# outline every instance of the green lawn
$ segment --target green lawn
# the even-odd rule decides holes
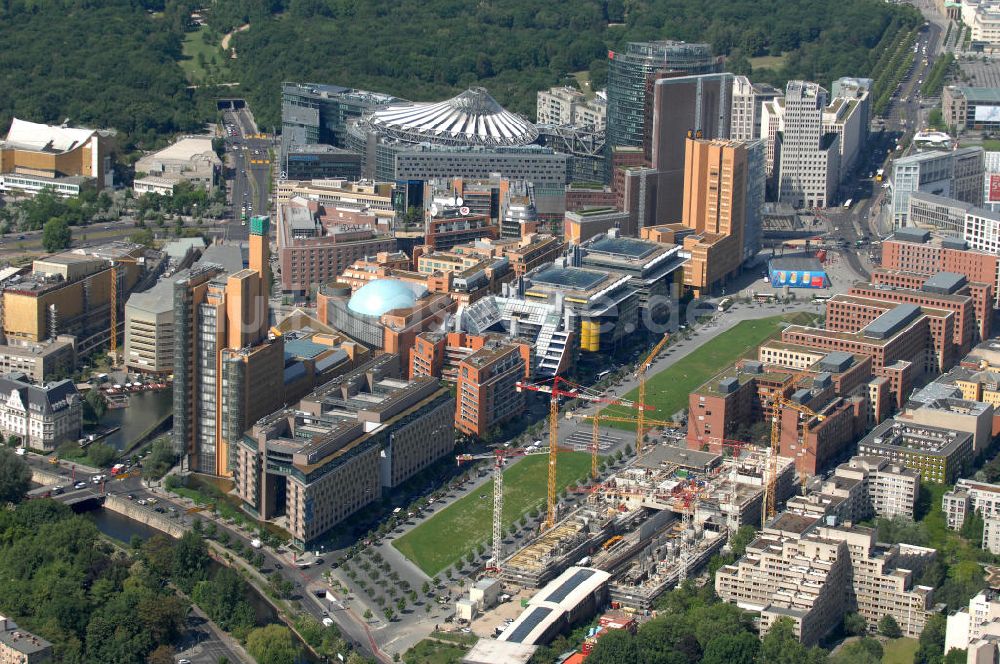
[[[779,56],[762,56],[751,58],[749,58],[753,70],[763,69],[765,68],[775,70],[780,69],[784,64],[787,58],[787,54],[783,54]]]
[[[901,638],[888,641],[883,644],[884,651],[882,660],[883,664],[912,664],[914,656],[918,648],[919,644],[917,640],[912,638]]]
[[[994,139],[987,139],[982,141],[982,146],[985,151],[1000,151],[1000,140]]]
[[[402,655],[402,661],[407,664],[458,664],[467,652],[468,648],[432,639],[423,639]]]
[[[449,506],[424,523],[394,541],[392,545],[430,576],[437,575],[491,537],[492,502],[493,482],[491,480],[480,488]],[[539,455],[522,459],[504,472],[504,507],[503,522],[505,528],[534,507],[544,510],[547,481],[547,456]],[[587,475],[590,469],[590,455],[578,452],[559,453],[558,485],[561,489]]]
[[[202,35],[206,33],[207,27],[203,26],[194,31],[187,32],[182,43],[182,58],[180,64],[190,82],[196,82],[204,80],[210,72],[226,65],[226,58],[218,43],[206,43]],[[217,65],[212,65],[213,56],[216,61]],[[199,60],[200,55],[203,60]]]
[[[668,368],[648,377],[646,385],[646,401],[656,409],[645,414],[652,419],[669,420],[675,413],[688,407],[688,395],[712,377],[742,357],[756,354],[757,347],[768,338],[778,335],[786,323],[807,324],[815,317],[805,311],[762,319],[743,321],[705,344]],[[601,412],[608,414],[634,416],[634,411],[615,406],[611,406]],[[634,425],[627,423],[609,423],[610,426],[634,431]],[[625,399],[638,400],[638,388],[624,395]]]

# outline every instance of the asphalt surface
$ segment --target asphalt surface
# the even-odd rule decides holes
[[[247,108],[224,112],[224,126],[227,156],[227,163],[231,164],[232,179],[227,181],[230,192],[230,201],[232,205],[233,221],[226,226],[226,240],[243,241],[248,238],[248,225],[243,223],[242,213],[245,208],[247,220],[252,216],[268,213],[270,193],[269,187],[274,151],[273,139],[261,137],[250,112]]]

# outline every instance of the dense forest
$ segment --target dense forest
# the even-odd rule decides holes
[[[885,31],[921,21],[915,9],[875,0],[728,0],[708,3],[698,0],[554,0],[543,3],[527,0],[472,2],[456,0],[285,0],[216,0],[207,19],[220,32],[249,21],[252,27],[233,39],[239,57],[231,64],[264,125],[278,124],[280,82],[287,79],[327,82],[387,92],[415,100],[439,99],[478,81],[510,108],[533,118],[536,90],[565,81],[568,73],[586,71],[598,87],[606,81],[607,49],[621,48],[625,42],[667,38],[710,41],[716,53],[728,56],[731,69],[743,74],[752,72],[750,57],[779,56],[769,69],[753,72],[756,79],[781,84],[789,78],[806,78],[826,82],[843,75],[867,75],[873,66],[872,54]]]
[[[211,95],[187,89],[187,81],[177,62],[191,7],[183,2],[104,0],[97,3],[84,0],[0,0],[0,91],[0,130],[5,132],[13,115],[36,122],[63,123],[117,129],[126,148],[133,142],[149,146],[163,135],[198,129],[204,121],[214,117]]]
[[[572,72],[587,72],[596,86],[605,84],[608,49],[621,48],[626,42],[664,38],[710,41],[716,53],[727,56],[730,69],[776,85],[796,76],[825,82],[842,75],[865,75],[871,72],[882,35],[920,22],[916,10],[875,0],[728,0],[706,3],[699,0],[519,0],[472,2],[462,0],[216,0],[208,5],[206,41],[213,42],[225,32],[249,22],[252,27],[232,39],[239,58],[227,61],[228,77],[239,82],[264,127],[279,124],[279,87],[282,80],[315,80],[384,91],[415,100],[439,99],[479,82],[512,109],[533,117],[536,90],[565,81]],[[168,134],[193,130],[214,117],[215,88],[190,88],[179,62],[191,10],[202,5],[191,0],[0,0],[0,90],[0,132],[14,115],[35,121],[117,128],[127,148],[150,146]]]

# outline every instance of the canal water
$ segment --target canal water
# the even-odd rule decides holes
[[[160,531],[115,512],[105,509],[103,507],[86,513],[95,523],[100,532],[125,544],[129,544],[133,535],[146,539],[160,533]],[[248,584],[245,600],[252,606],[255,612],[257,626],[280,623],[276,611]],[[321,660],[313,658],[300,641],[293,635],[302,652],[296,664],[315,664]],[[213,571],[222,567],[213,561],[209,564]]]
[[[129,404],[128,408],[109,409],[100,422],[101,426],[109,428],[120,427],[120,429],[102,441],[118,450],[124,449],[171,413],[173,408],[172,390],[168,390],[133,393],[129,395]]]

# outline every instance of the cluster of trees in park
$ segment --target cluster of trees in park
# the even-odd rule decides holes
[[[188,607],[163,581],[165,577],[144,559],[138,562],[117,553],[100,538],[95,525],[88,519],[74,515],[69,508],[48,499],[25,502],[15,510],[0,511],[0,575],[5,580],[0,586],[0,607],[20,625],[52,642],[56,661],[68,663],[110,662],[133,663],[173,661],[171,645],[182,632]]]
[[[120,142],[124,147],[154,145],[166,134],[198,130],[206,120],[214,117],[213,92],[189,90],[183,72],[176,62],[181,56],[181,44],[194,3],[187,0],[108,0],[98,3],[81,0],[5,0],[0,5],[0,87],[0,131],[5,131],[12,117],[35,121],[118,129]]]
[[[668,38],[711,43],[715,53],[729,57],[731,70],[750,73],[749,58],[763,55],[786,56],[777,68],[758,72],[758,79],[781,84],[789,78],[806,78],[827,82],[842,75],[868,75],[873,63],[870,55],[888,28],[919,23],[919,14],[907,7],[871,0],[787,0],[779,3],[739,0],[705,3],[698,0],[650,0],[628,3],[618,0],[557,0],[545,4],[522,0],[470,5],[452,0],[374,0],[365,4],[340,0],[241,0],[214,6],[207,20],[220,32],[249,20],[251,29],[237,34],[232,41],[240,57],[231,62],[232,70],[250,96],[257,117],[265,127],[278,124],[280,111],[279,85],[284,80],[314,80],[383,91],[414,100],[438,100],[472,84],[484,84],[499,101],[514,110],[533,117],[537,90],[565,81],[569,72],[588,71],[595,86],[604,86],[607,74],[607,50],[623,48],[626,42]],[[299,57],[305,44],[310,57]]]
[[[950,72],[955,62],[954,54],[950,53],[945,53],[938,57],[931,68],[924,81],[921,87],[921,94],[925,96],[935,96],[941,94],[946,78]]]

